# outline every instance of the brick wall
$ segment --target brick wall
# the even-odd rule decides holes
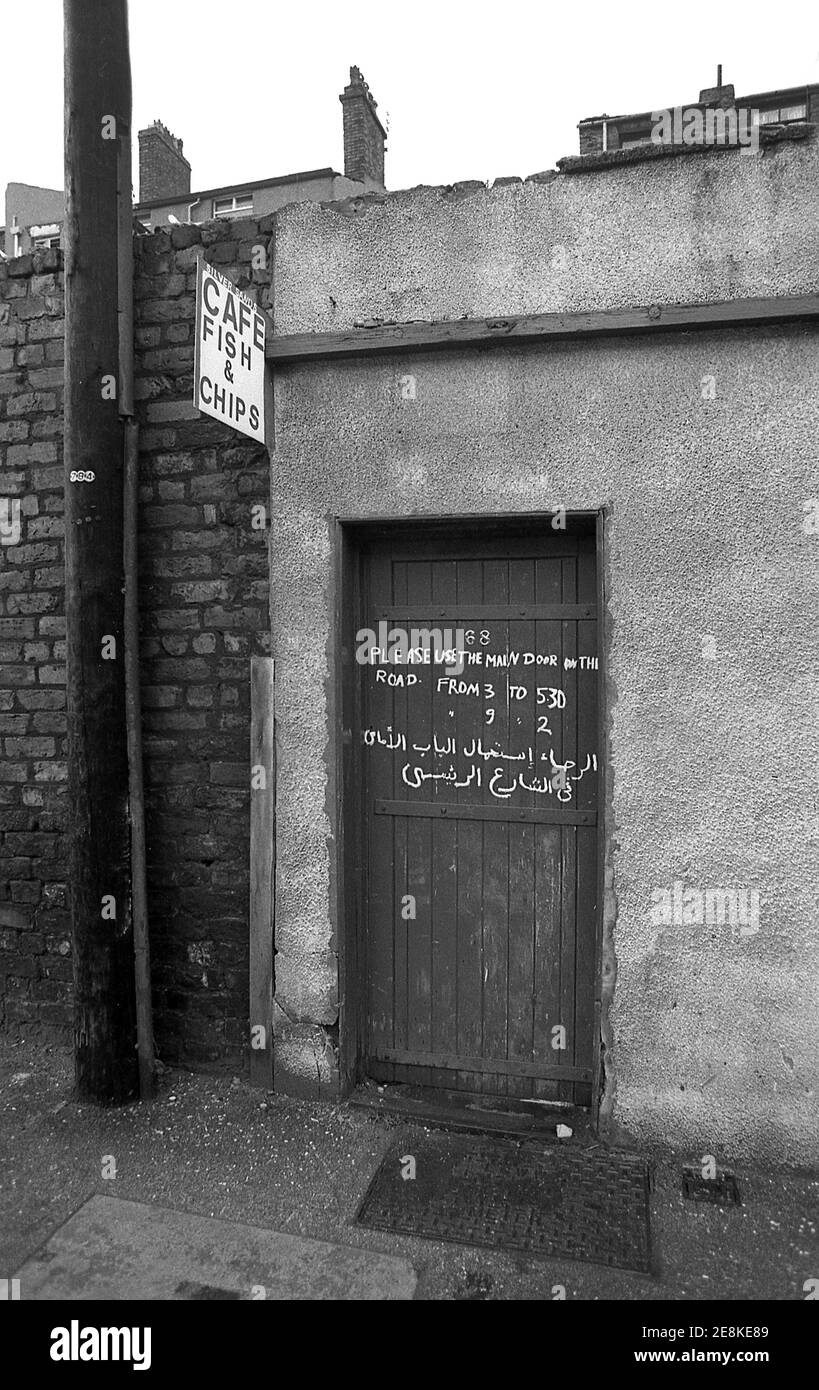
[[[0,940],[0,1025],[13,1032],[44,1031],[53,1036],[64,1035],[71,1021],[71,971],[64,834],[66,810],[62,453],[63,335],[62,257],[58,250],[50,250],[0,265],[0,494],[6,526],[0,551]]]
[[[272,219],[164,230],[137,242],[136,317],[137,370],[136,391],[141,419],[140,602],[142,621],[143,720],[147,806],[148,873],[156,1033],[160,1052],[165,1061],[236,1065],[247,1037],[247,981],[249,818],[249,672],[251,655],[269,651],[267,529],[253,529],[253,506],[268,506],[268,463],[265,448],[194,412],[191,406],[196,262],[199,251],[233,281],[266,302],[269,274],[249,269],[254,246],[266,246]]]
[[[191,166],[182,153],[182,142],[177,140],[165,127],[156,124],[139,132],[139,201],[143,202],[190,192],[191,178]]]
[[[136,240],[136,384],[140,425],[140,611],[150,919],[157,1045],[163,1060],[215,1066],[237,1066],[246,1043],[249,816],[249,668],[251,655],[269,650],[267,530],[254,506],[268,507],[268,463],[265,449],[192,410],[195,263],[199,253],[265,304],[270,276],[250,266],[254,247],[267,248],[271,219],[160,231]],[[60,253],[53,251],[0,266],[0,495],[20,504],[20,539],[0,552],[0,1027],[49,1039],[69,1036],[72,1019],[69,921],[66,890],[62,414],[62,307]]]

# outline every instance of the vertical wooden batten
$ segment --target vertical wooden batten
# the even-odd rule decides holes
[[[251,662],[251,740],[249,964],[250,1083],[269,1090],[273,1084],[273,970],[275,903],[275,803],[276,781],[275,714],[275,664],[272,657],[252,657]]]
[[[125,420],[123,554],[124,576],[124,652],[129,793],[129,815],[131,835],[131,874],[137,1037],[140,1097],[144,1101],[152,1097],[155,1080],[155,1045],[153,1025],[148,914],[144,777],[139,652],[138,564],[138,517],[139,427],[135,418]]]

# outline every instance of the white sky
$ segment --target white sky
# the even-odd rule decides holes
[[[573,4],[512,0],[491,4],[458,0],[248,0],[130,0],[130,20],[135,130],[159,117],[184,143],[195,190],[330,165],[343,171],[341,92],[351,63],[359,66],[390,125],[386,181],[390,189],[530,173],[553,166],[560,156],[577,153],[577,121],[587,116],[664,108],[697,100],[699,89],[715,83],[717,62],[739,95],[819,80],[819,5],[809,0],[772,8],[768,0],[734,0],[716,5],[675,4],[670,0],[587,0]],[[62,187],[62,0],[37,0],[36,4],[3,5],[1,18],[3,122],[0,137],[0,196],[9,180]]]

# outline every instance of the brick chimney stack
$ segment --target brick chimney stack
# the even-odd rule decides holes
[[[139,202],[144,203],[163,198],[189,194],[191,185],[191,166],[183,154],[183,144],[159,121],[155,121],[151,126],[139,131]]]
[[[360,71],[355,65],[350,70],[350,82],[339,98],[343,107],[344,157],[344,172],[346,177],[376,187],[380,190],[384,190],[384,160],[386,132],[376,114],[377,105]]]

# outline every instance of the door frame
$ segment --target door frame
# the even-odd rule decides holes
[[[366,812],[361,792],[363,767],[362,748],[352,737],[360,722],[361,683],[355,657],[355,637],[363,619],[362,552],[374,540],[396,541],[423,533],[424,539],[450,535],[456,528],[498,537],[552,532],[552,512],[479,515],[348,517],[337,515],[328,518],[332,553],[331,600],[327,692],[329,738],[327,754],[328,789],[327,806],[331,826],[330,887],[332,942],[338,955],[339,1047],[340,1092],[343,1099],[362,1081],[366,1020],[366,963],[363,925],[364,863],[356,858],[358,847],[364,852]],[[567,526],[595,532],[598,645],[598,742],[600,762],[597,838],[597,900],[595,944],[594,1060],[590,1120],[597,1129],[604,1087],[609,1088],[609,1066],[603,1074],[601,1036],[608,1038],[608,1010],[613,989],[613,970],[603,976],[603,948],[606,919],[605,872],[611,841],[608,654],[609,634],[605,579],[605,535],[607,507],[586,511],[565,511]]]

